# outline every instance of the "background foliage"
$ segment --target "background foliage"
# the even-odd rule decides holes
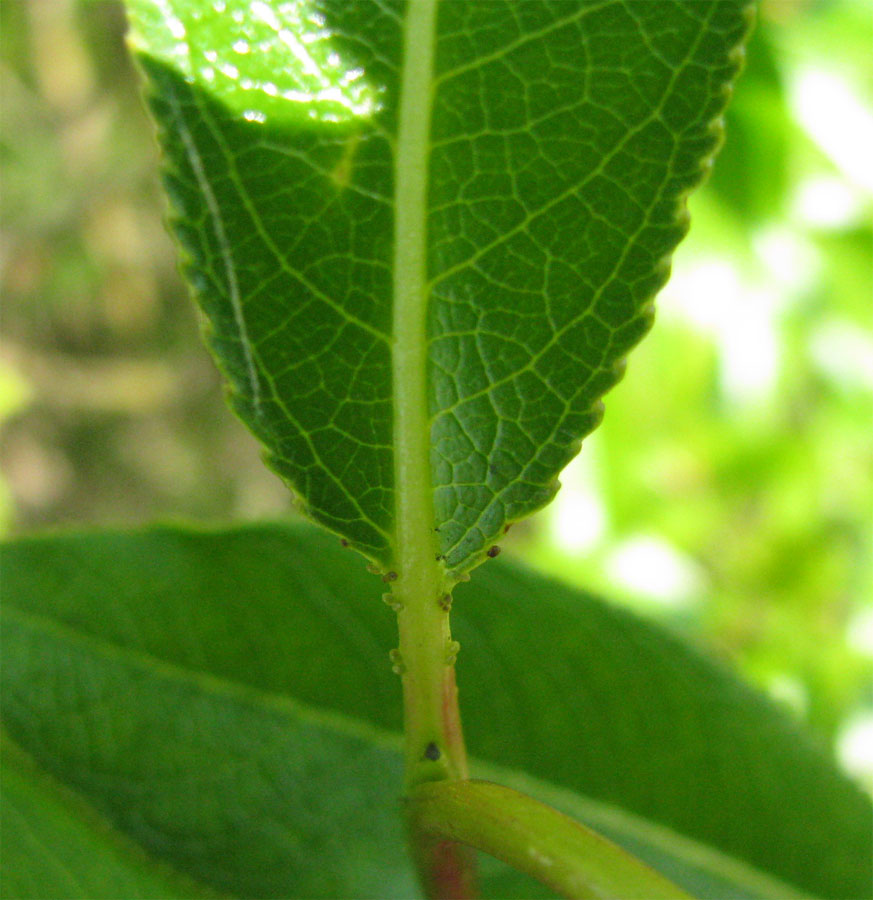
[[[552,509],[513,530],[511,545],[536,565],[640,607],[700,640],[787,703],[870,785],[872,761],[859,752],[873,725],[873,608],[873,560],[870,553],[873,465],[869,429],[873,407],[873,276],[871,269],[873,178],[862,147],[873,139],[873,21],[861,0],[768,0],[728,122],[728,140],[711,181],[693,200],[693,232],[677,254],[674,277],[659,299],[659,322],[633,358],[626,380],[607,397],[604,423],[563,478],[564,487]],[[155,145],[123,43],[124,19],[117,3],[64,0],[6,0],[0,5],[2,102],[2,279],[5,347],[0,363],[0,415],[3,419],[1,525],[6,534],[71,523],[129,523],[169,516],[216,520],[287,515],[288,492],[261,464],[254,441],[225,409],[217,375],[198,341],[196,316],[175,268],[175,251],[160,224],[163,206],[157,183]]]

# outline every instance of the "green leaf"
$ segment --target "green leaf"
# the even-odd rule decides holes
[[[550,501],[558,475],[600,418],[600,397],[620,376],[623,357],[649,327],[651,299],[668,275],[668,257],[686,229],[684,199],[700,179],[719,141],[719,125],[751,13],[749,0],[470,2],[463,0],[295,0],[291,2],[129,0],[133,45],[149,80],[150,100],[163,144],[175,231],[187,256],[186,271],[209,322],[209,343],[230,384],[233,408],[266,446],[269,463],[294,488],[309,514],[400,577],[413,566],[401,548],[404,541],[437,553],[450,581],[480,562],[507,525]]]
[[[91,808],[71,791],[56,783],[8,738],[2,734],[2,766],[0,770],[0,822],[3,838],[3,866],[0,872],[0,897],[18,900],[39,900],[43,898],[87,898],[91,900],[153,900],[157,898],[213,898],[217,895],[181,877],[167,866],[148,859],[142,849],[124,838]]]
[[[400,688],[386,655],[395,637],[393,617],[358,559],[312,529],[277,525],[210,533],[163,527],[143,532],[59,536],[20,540],[4,548],[2,711],[10,735],[52,776],[82,795],[114,826],[157,858],[225,894],[240,897],[415,897],[418,890],[403,845],[401,818]],[[499,559],[456,593],[456,632],[463,645],[458,675],[474,775],[517,788],[564,811],[623,845],[697,896],[717,898],[859,897],[870,896],[871,804],[779,710],[670,634],[591,597]],[[486,897],[543,897],[541,888],[484,858]]]

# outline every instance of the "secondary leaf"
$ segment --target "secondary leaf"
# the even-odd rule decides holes
[[[84,898],[91,900],[154,900],[158,898],[217,898],[216,894],[192,883],[146,856],[142,849],[124,838],[69,789],[57,784],[3,734],[0,774],[0,821],[3,838],[3,864],[0,870],[0,897],[16,900],[43,900],[47,898]]]
[[[99,811],[154,855],[225,893],[240,897],[412,897],[418,894],[403,847],[399,801],[401,777],[399,684],[384,653],[394,635],[393,616],[373,596],[375,584],[353,557],[310,528],[265,525],[212,534],[165,528],[140,533],[68,536],[18,541],[2,551],[4,579],[2,710],[10,734],[54,776],[86,795]],[[499,559],[456,593],[456,632],[464,645],[458,672],[474,775],[521,789],[607,834],[698,896],[785,900],[796,893],[838,898],[870,896],[870,804],[776,708],[672,637],[628,614]],[[487,863],[486,897],[541,897],[536,886]]]
[[[163,143],[176,232],[188,257],[187,272],[210,323],[210,345],[231,384],[233,407],[266,446],[270,463],[298,493],[310,515],[386,567],[397,567],[401,541],[432,545],[452,579],[478,563],[506,525],[547,503],[557,488],[557,475],[599,419],[599,398],[620,376],[621,360],[650,324],[650,301],[667,276],[668,257],[685,230],[684,196],[699,180],[718,142],[718,120],[736,72],[752,5],[746,0],[593,0],[471,3],[464,0],[296,0],[289,2],[129,0],[136,51],[149,78],[151,102]]]

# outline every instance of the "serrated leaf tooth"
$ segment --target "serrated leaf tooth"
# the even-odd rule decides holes
[[[590,410],[590,414],[594,423],[591,429],[592,431],[602,421],[605,411],[605,403],[601,400],[597,400],[592,406]]]
[[[624,377],[627,367],[627,357],[621,357],[612,364],[612,373],[616,383]]]

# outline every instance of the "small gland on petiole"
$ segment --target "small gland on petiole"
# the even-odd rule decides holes
[[[383,602],[391,608],[394,612],[398,612],[404,608],[404,602],[396,597],[395,595],[389,592],[382,595]]]
[[[452,640],[447,643],[446,649],[445,662],[447,666],[451,666],[455,664],[460,648],[460,642]]]
[[[389,658],[392,663],[392,670],[395,674],[402,675],[406,672],[406,666],[403,660],[400,650],[395,648],[389,652]]]
[[[452,596],[450,593],[440,594],[437,601],[440,608],[445,612],[449,612],[451,608],[452,604]]]

